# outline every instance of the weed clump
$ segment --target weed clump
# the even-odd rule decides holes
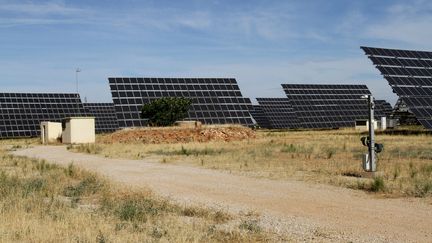
[[[281,152],[286,153],[293,153],[297,152],[297,147],[293,144],[286,145],[286,144],[282,147]]]
[[[68,197],[80,197],[84,195],[92,195],[97,193],[104,186],[102,182],[98,179],[97,179],[95,175],[90,174],[80,181],[77,185],[73,186],[74,185],[67,186],[64,190],[64,195]]]
[[[336,153],[336,149],[332,148],[330,148],[326,150],[326,157],[327,159],[331,159],[334,155]]]
[[[23,191],[23,197],[26,197],[35,192],[39,192],[43,190],[46,185],[46,180],[42,178],[32,178],[25,180],[22,185]]]
[[[371,185],[370,190],[370,191],[375,192],[383,192],[385,190],[385,186],[384,179],[381,177],[375,177]]]
[[[246,230],[250,232],[257,233],[261,231],[262,230],[260,226],[258,224],[258,220],[244,220],[239,226],[240,229]]]
[[[417,197],[425,197],[432,194],[432,181],[425,181],[419,180],[415,182],[415,184],[414,195]]]
[[[97,144],[81,144],[79,145],[68,145],[67,148],[68,150],[72,150],[78,152],[86,153],[91,154],[100,154],[102,150],[103,150],[101,146]]]
[[[126,221],[130,221],[147,222],[147,219],[162,215],[170,211],[167,202],[162,200],[163,201],[156,200],[146,197],[138,197],[138,194],[129,198],[118,200],[111,201],[109,204],[105,204],[104,210],[113,211],[116,216],[121,220]],[[109,208],[105,206],[110,205]]]

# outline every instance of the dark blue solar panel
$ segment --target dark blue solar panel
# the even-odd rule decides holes
[[[192,99],[192,105],[189,111],[186,120],[197,120],[207,124],[240,124],[252,127],[253,123],[249,111],[252,106],[251,101],[247,98],[242,97],[239,87],[235,79],[225,78],[140,78],[118,77],[116,78],[109,78],[109,82],[119,124],[120,127],[126,127],[143,126],[147,125],[147,121],[140,118],[140,113],[142,105],[163,97],[184,97]]]
[[[432,116],[430,112],[429,112],[432,106],[432,52],[422,51],[402,50],[366,47],[361,47],[376,66],[381,73],[387,80],[395,93],[405,102],[409,109],[426,128],[431,129]]]
[[[257,125],[261,128],[271,129],[272,127],[269,120],[267,116],[260,105],[253,105],[253,107],[250,111],[250,113],[255,121],[256,121]]]
[[[271,128],[276,129],[281,129],[298,128],[298,120],[292,106],[287,98],[257,98],[258,103],[265,115],[268,119]]]
[[[115,108],[113,103],[83,103],[84,108],[88,110],[89,114],[91,114],[94,118],[95,116],[95,125],[96,133],[103,133],[112,132],[118,129],[119,127],[117,120],[117,118]]]
[[[80,99],[79,94],[49,93],[0,93],[0,138],[27,137],[34,137],[40,135],[40,123],[44,121],[61,122],[64,118],[80,116],[91,116],[83,106]]]
[[[356,120],[368,119],[368,108],[366,100],[360,97],[371,94],[366,85],[347,85],[295,84],[281,84],[292,106],[299,121],[299,127],[306,128],[329,128],[354,127]],[[380,110],[376,110],[375,114],[377,119],[386,115]]]

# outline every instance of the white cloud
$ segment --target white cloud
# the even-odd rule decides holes
[[[364,24],[367,19],[365,15],[361,12],[357,10],[354,10],[349,12],[343,16],[343,20],[335,27],[336,32],[343,34],[351,34],[358,31],[358,28]]]
[[[410,15],[422,13],[430,11],[432,7],[432,3],[428,0],[414,0],[414,1],[398,3],[392,5],[387,8],[387,12],[391,14],[394,14],[399,15],[397,14],[406,15]]]
[[[40,3],[32,2],[16,3],[18,2],[8,3],[0,3],[0,27],[9,27],[25,25],[42,25],[65,24],[77,24],[90,23],[89,18],[93,13],[91,10],[69,6],[61,2],[55,1],[57,2],[46,2]]]
[[[411,46],[416,46],[424,48],[432,48],[432,42],[427,40],[432,40],[432,31],[430,31],[431,27],[432,20],[432,16],[422,16],[418,17],[409,19],[404,18],[400,19],[395,18],[393,21],[380,24],[369,27],[366,31],[366,35],[371,38],[381,39],[386,40],[403,42]]]
[[[16,13],[20,14],[33,15],[40,15],[38,16],[47,15],[74,15],[84,13],[88,10],[66,6],[64,3],[54,2],[38,3],[29,2],[25,3],[0,4],[0,11],[4,11]]]
[[[387,16],[381,21],[366,27],[364,33],[367,38],[378,39],[393,42],[402,42],[407,48],[432,48],[432,42],[428,41],[432,39],[431,22],[432,24],[432,3],[429,1],[415,1],[409,4],[404,4],[400,3],[390,6],[387,10]]]
[[[0,4],[0,27],[7,27],[23,25],[45,25],[66,24],[70,25],[77,24],[110,28],[109,31],[116,31],[132,33],[144,33],[148,31],[159,31],[168,32],[177,31],[181,28],[187,28],[203,32],[210,36],[217,36],[219,40],[224,41],[234,38],[241,38],[246,40],[285,41],[292,39],[312,39],[326,42],[328,38],[317,30],[309,28],[302,29],[294,24],[298,21],[299,13],[292,9],[291,4],[280,6],[257,7],[248,9],[235,9],[221,13],[211,9],[183,9],[147,7],[144,3],[142,7],[125,11],[117,11],[110,9],[95,9],[78,7],[71,1],[69,5],[61,1],[51,1],[42,3],[34,2],[16,3],[16,2]]]
[[[31,18],[25,17],[23,18],[0,18],[0,27],[11,27],[23,25],[43,25],[62,24],[70,24],[87,23],[83,20],[64,19],[46,18]]]
[[[176,24],[194,29],[207,29],[211,27],[212,21],[212,20],[208,12],[198,11],[197,12],[193,12],[186,15],[179,16],[175,18],[173,24],[176,25]]]

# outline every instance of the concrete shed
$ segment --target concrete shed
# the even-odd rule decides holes
[[[366,131],[369,129],[369,121],[367,120],[356,120],[355,126],[355,130]],[[375,120],[373,120],[373,124],[374,130],[377,130],[378,128],[378,122]]]
[[[40,126],[41,132],[41,139],[43,144],[46,144],[60,142],[62,134],[62,124],[58,122],[53,122],[43,121],[45,122],[41,122]]]
[[[95,117],[71,117],[63,120],[63,127],[62,142],[66,144],[92,143],[96,142],[95,141]]]

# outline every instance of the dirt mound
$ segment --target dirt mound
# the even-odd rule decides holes
[[[117,131],[111,134],[104,135],[98,139],[98,142],[103,143],[144,143],[149,144],[172,143],[204,142],[217,141],[231,141],[247,139],[256,137],[255,132],[250,128],[239,126],[205,126],[198,128],[179,127],[159,128],[150,128],[128,129]]]

